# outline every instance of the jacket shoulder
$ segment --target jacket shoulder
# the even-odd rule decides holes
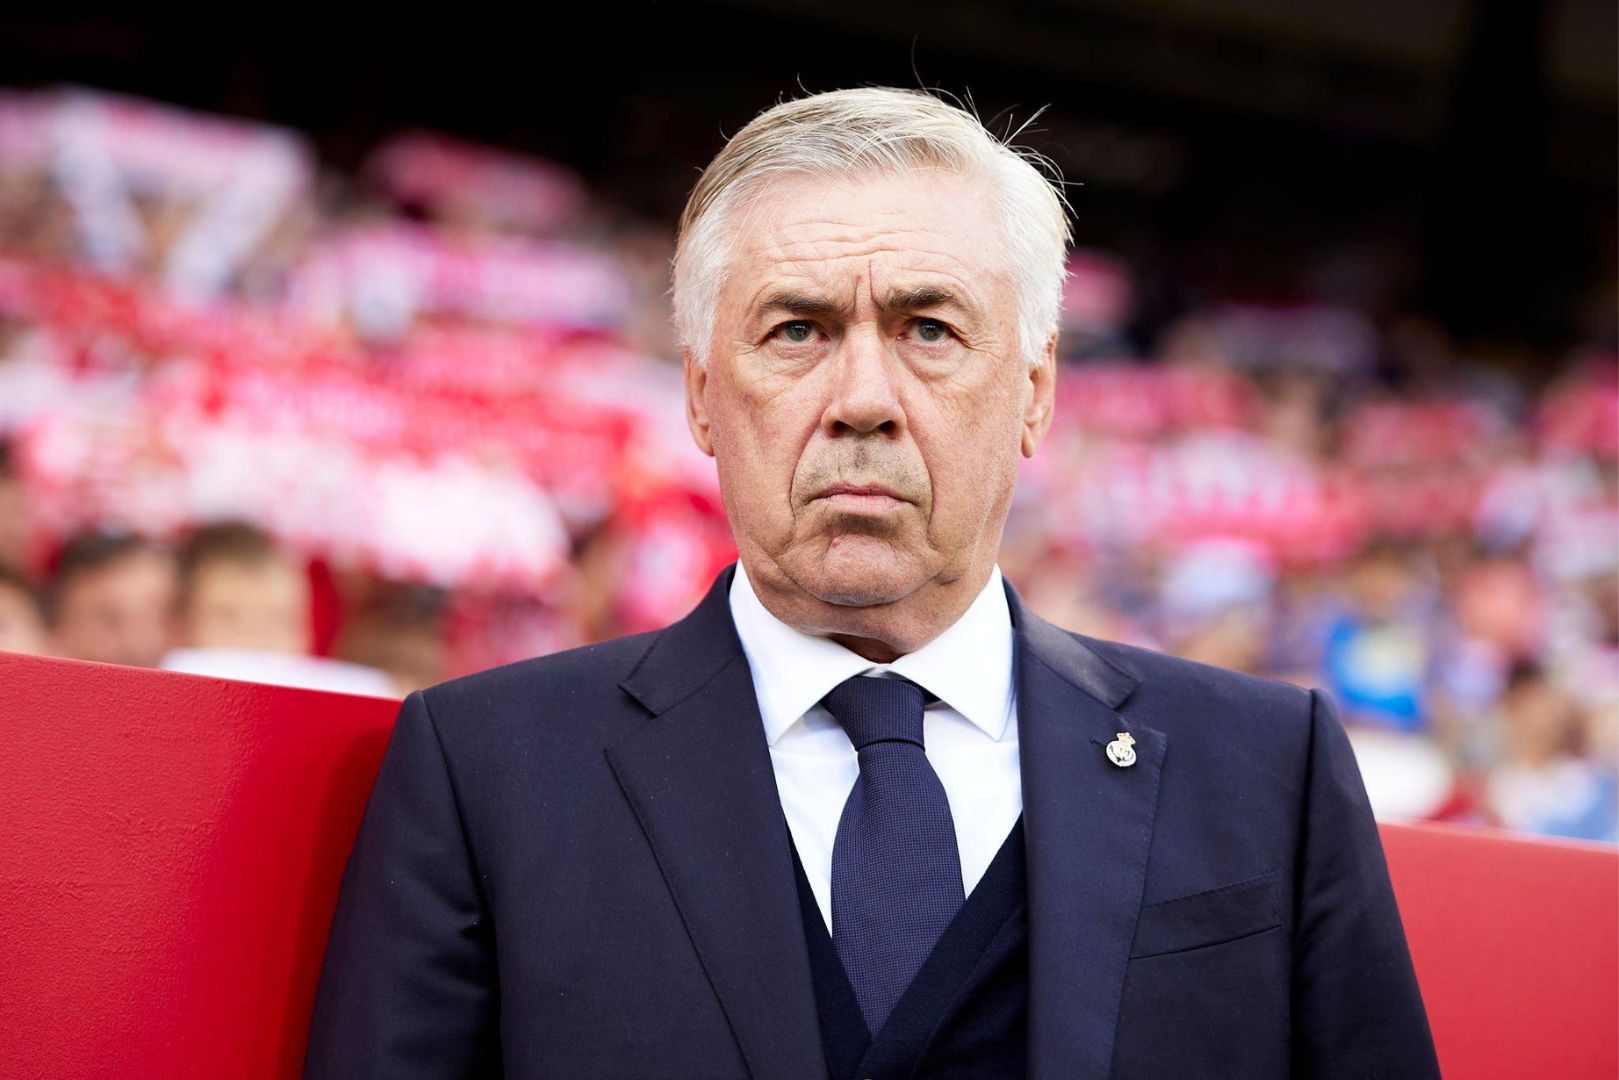
[[[1312,691],[1298,685],[1173,656],[1152,649],[1073,634],[1086,647],[1139,680],[1134,696],[1141,706],[1192,706],[1195,713],[1206,717],[1216,713],[1226,722],[1259,722],[1307,728],[1312,707]]]
[[[599,703],[605,696],[621,697],[618,685],[644,656],[659,631],[652,631],[517,661],[441,682],[422,691],[430,713],[436,718],[470,715],[497,716],[515,710],[526,712],[556,704],[586,706]]]
[[[1287,863],[1299,828],[1304,795],[1309,786],[1311,751],[1317,740],[1318,705],[1325,699],[1299,686],[1171,656],[1149,649],[1108,642],[1087,642],[1101,656],[1136,675],[1140,682],[1119,710],[1123,723],[1133,721],[1168,738],[1159,811],[1166,836],[1191,835],[1212,846],[1228,843],[1233,833],[1256,845],[1251,864],[1254,874]],[[1190,879],[1171,886],[1160,883],[1158,893],[1167,897],[1194,890]]]

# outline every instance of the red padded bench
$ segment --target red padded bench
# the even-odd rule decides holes
[[[15,1080],[73,1077],[296,1078],[340,875],[398,707],[392,702],[128,668],[0,654],[0,926],[0,1075]],[[1453,1078],[1611,1078],[1619,1074],[1619,848],[1544,842],[1454,827],[1385,825],[1382,834],[1446,1075]]]

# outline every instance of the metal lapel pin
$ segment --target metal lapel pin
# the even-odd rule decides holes
[[[1127,767],[1133,765],[1136,759],[1136,753],[1133,748],[1134,738],[1127,732],[1120,732],[1116,734],[1116,740],[1106,745],[1106,752],[1110,761],[1120,767]]]

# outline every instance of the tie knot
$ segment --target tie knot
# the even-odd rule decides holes
[[[823,704],[842,727],[857,751],[880,741],[905,741],[923,748],[923,718],[926,696],[921,686],[903,679],[856,675],[842,682],[822,699]]]

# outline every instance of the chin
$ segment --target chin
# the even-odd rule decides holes
[[[887,543],[866,537],[843,539],[831,546],[798,577],[800,586],[823,602],[849,607],[868,607],[893,603],[903,599],[925,583],[927,576],[920,560],[897,553]]]

